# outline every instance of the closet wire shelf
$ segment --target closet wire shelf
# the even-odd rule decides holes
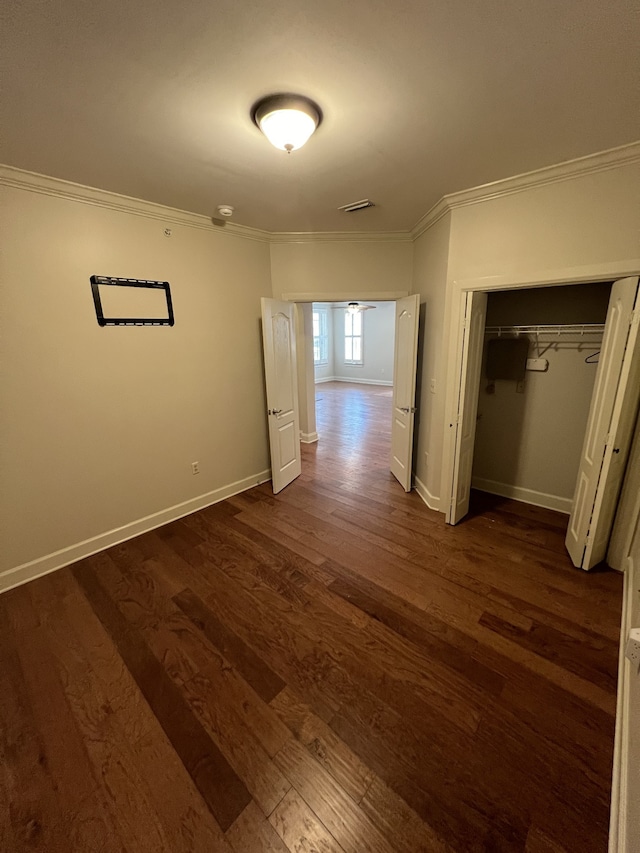
[[[585,347],[597,346],[605,331],[605,324],[539,324],[537,325],[501,325],[485,327],[485,335],[496,335],[500,337],[504,334],[511,336],[530,335],[535,336],[535,347],[539,359],[550,349],[556,350],[570,348],[577,348],[579,352]],[[599,350],[584,359],[586,363],[598,363]],[[542,346],[540,340],[542,335],[545,339]],[[595,334],[599,340],[592,339]]]
[[[559,336],[565,334],[582,335],[603,334],[605,329],[605,324],[539,324],[537,325],[504,325],[488,326],[484,329],[486,334],[496,334],[500,337],[503,334],[515,335],[524,334],[554,334]]]

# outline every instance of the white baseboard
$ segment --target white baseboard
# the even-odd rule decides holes
[[[317,442],[319,437],[317,431],[311,432],[313,433],[308,433],[300,432],[300,441],[303,443],[308,443],[308,444]]]
[[[515,500],[546,508],[567,514],[572,512],[572,499],[557,496],[478,477],[472,477],[472,488]]]
[[[271,479],[271,473],[269,469],[155,513],[37,559],[5,571],[0,574],[0,593],[57,570],[86,557],[164,525],[267,481]]]
[[[440,498],[431,494],[423,482],[418,477],[414,475],[414,487],[417,493],[428,507],[433,510],[440,511]]]
[[[356,384],[366,384],[370,385],[393,386],[393,381],[389,380],[383,380],[361,379],[346,377],[335,376],[316,380],[314,384],[319,384],[332,381]]]
[[[335,376],[334,381],[357,384],[377,385],[386,386],[393,386],[393,381],[389,380],[360,379],[348,377]]]

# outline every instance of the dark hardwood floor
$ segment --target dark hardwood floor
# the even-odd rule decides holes
[[[571,567],[563,545],[566,516],[478,493],[468,519],[452,529],[414,493],[406,495],[388,473],[390,388],[335,384],[318,385],[319,444],[303,447],[303,476],[276,497],[266,484],[0,596],[0,849],[4,851],[200,851],[208,853],[362,853],[448,851],[605,852],[607,839],[622,579],[616,572],[583,573]]]

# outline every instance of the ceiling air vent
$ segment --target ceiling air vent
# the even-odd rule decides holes
[[[368,208],[375,206],[373,202],[368,199],[362,199],[362,200],[347,204],[342,206],[337,209],[345,212],[353,212]]]

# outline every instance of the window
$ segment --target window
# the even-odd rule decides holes
[[[323,365],[328,363],[328,314],[327,309],[318,309],[312,312],[313,331],[314,365]]]
[[[359,365],[363,365],[363,315],[361,311],[353,312],[347,309],[345,312],[345,364]]]

